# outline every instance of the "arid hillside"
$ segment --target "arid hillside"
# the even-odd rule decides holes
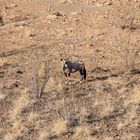
[[[0,0],[0,140],[140,140],[140,0],[46,0]],[[84,83],[80,84],[80,76],[78,72],[72,74],[70,79],[65,77],[62,70],[61,58],[67,58],[73,60],[77,59],[84,61],[87,71],[87,79]]]

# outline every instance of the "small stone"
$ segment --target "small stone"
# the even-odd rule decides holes
[[[10,9],[18,6],[16,5],[18,4],[11,3],[13,4],[10,4],[5,7],[6,9]]]
[[[33,31],[29,30],[26,30],[24,36],[27,37],[31,37],[35,36],[35,32],[34,34]]]
[[[98,3],[94,5],[97,7],[102,7],[104,5],[102,4]]]
[[[1,25],[5,24],[3,22],[2,16],[0,16],[0,25]]]
[[[54,12],[54,13],[48,15],[47,18],[50,19],[57,19],[59,15],[60,16],[62,15],[58,12]]]
[[[47,18],[50,19],[56,19],[59,18],[55,15],[48,15]]]
[[[59,0],[58,2],[62,4],[66,3],[68,1],[66,0]]]
[[[54,12],[54,13],[51,14],[53,15],[60,16],[62,15],[58,12]]]
[[[72,3],[72,0],[58,0],[59,3],[62,4],[68,3]]]
[[[80,13],[76,12],[72,12],[71,15],[78,15]]]

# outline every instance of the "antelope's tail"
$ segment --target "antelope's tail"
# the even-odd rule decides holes
[[[85,67],[83,70],[84,80],[86,80],[87,74]]]

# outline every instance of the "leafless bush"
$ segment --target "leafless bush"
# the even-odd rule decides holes
[[[131,16],[127,17],[128,16],[122,18],[122,23],[121,28],[123,29],[127,29],[127,28],[132,31],[136,29],[134,22],[134,20],[135,18]]]
[[[47,102],[49,107],[52,111],[57,112],[58,116],[63,117],[61,118],[65,119],[63,115],[57,106],[53,104],[54,103],[50,100],[52,99],[47,98]]]
[[[39,92],[38,90],[39,96],[40,98],[41,96],[43,91],[47,82],[48,82],[49,78],[49,72],[50,68],[49,70],[50,61],[46,61],[48,62],[45,62],[45,73],[44,78],[45,78],[41,85],[39,87]]]
[[[96,54],[95,53],[91,55],[90,58],[91,63],[92,67],[92,70],[94,70],[98,67],[98,63]]]
[[[49,66],[50,62],[49,60],[45,61],[32,60],[32,78],[30,82],[31,86],[31,89],[33,94],[38,96],[41,97],[42,95],[43,89],[44,91],[45,86],[49,79]],[[40,71],[43,73],[43,77],[39,75],[39,71],[41,67],[41,64],[44,64],[44,71]]]
[[[30,88],[32,89],[30,89],[34,95],[38,95],[38,67],[35,61],[33,61],[31,62],[32,68],[32,72],[31,70],[32,74],[32,79],[28,82],[30,82]]]
[[[66,102],[66,98],[64,96],[63,101],[63,109],[61,109],[53,103],[51,99],[48,97],[47,100],[48,105],[51,110],[57,113],[59,117],[67,121],[69,118],[69,112],[68,107]]]
[[[137,50],[135,49],[129,49],[125,47],[125,49],[124,47],[122,53],[123,51],[123,60],[124,66],[126,70],[131,70],[135,68],[136,56]]]

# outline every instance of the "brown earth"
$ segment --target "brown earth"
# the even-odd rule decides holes
[[[1,0],[0,3],[0,90],[0,140],[46,140],[50,139],[65,140],[119,140],[140,140],[140,4],[139,0],[47,0]],[[87,71],[87,81],[81,85],[79,82],[79,73],[72,74],[71,79],[65,78],[62,72],[62,68],[60,59],[65,57],[72,59],[82,59],[85,63]],[[45,76],[50,76],[45,78],[47,83],[41,97],[38,97],[37,87],[41,87]]]

